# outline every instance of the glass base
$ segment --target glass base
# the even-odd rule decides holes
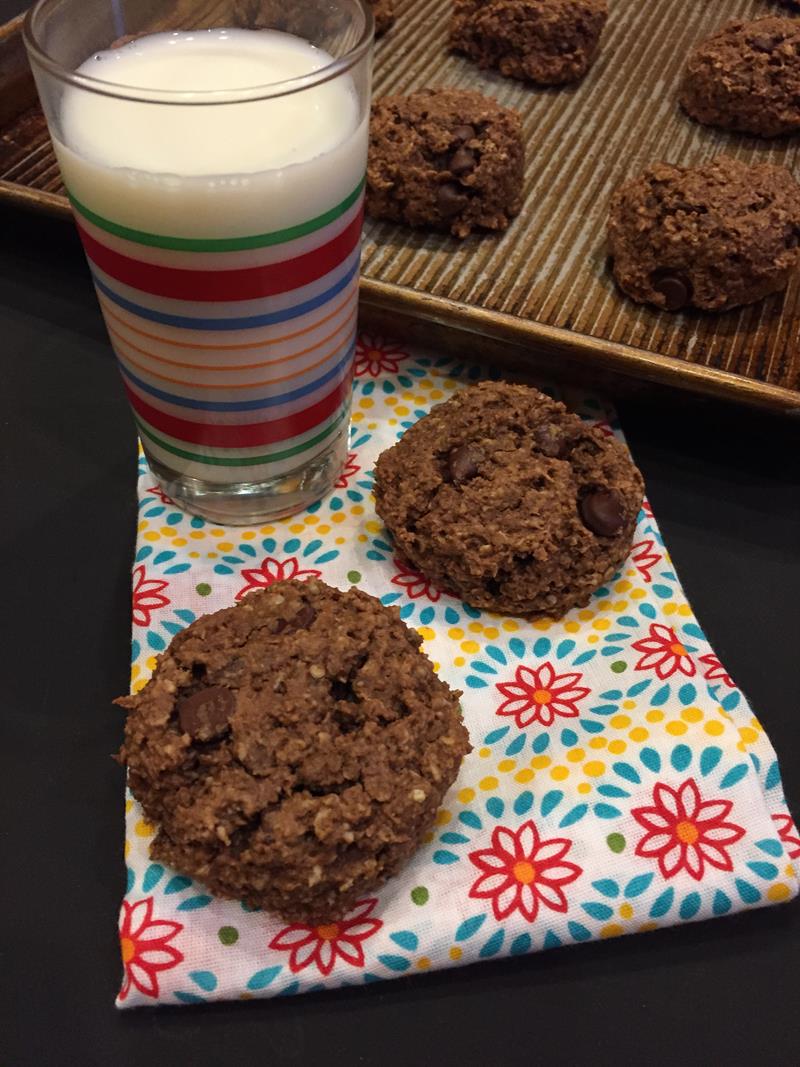
[[[335,485],[345,465],[348,442],[348,427],[346,423],[329,447],[309,461],[290,471],[261,482],[233,482],[222,485],[205,481],[171,469],[150,455],[143,441],[143,446],[151,470],[164,492],[185,511],[221,525],[252,526],[293,515],[320,499]]]

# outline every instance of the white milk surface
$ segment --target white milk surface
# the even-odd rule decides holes
[[[363,177],[366,158],[366,118],[360,121],[358,99],[349,74],[295,93],[246,103],[158,103],[126,100],[72,87],[66,88],[61,109],[61,137],[55,147],[69,192],[93,211],[124,226],[170,236],[213,237],[245,236],[288,227],[317,216],[343,200]],[[291,35],[270,31],[228,29],[155,34],[88,58],[78,71],[113,84],[194,95],[214,89],[223,101],[226,91],[269,85],[308,75],[332,62],[330,55]]]

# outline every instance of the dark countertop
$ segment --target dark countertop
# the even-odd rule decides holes
[[[128,684],[130,567],[136,514],[134,431],[77,239],[64,223],[0,210],[0,349],[6,382],[0,395],[4,652],[0,785],[3,794],[0,965],[0,1049],[8,1067],[258,1062],[399,1065],[511,1063],[584,1064],[737,1064],[764,1057],[774,1064],[795,1063],[800,1032],[795,1000],[800,963],[800,908],[794,904],[674,930],[334,993],[263,1002],[119,1013],[112,1007],[120,972],[116,933],[117,910],[123,887],[122,771],[109,759],[121,738],[121,716],[109,704]],[[796,422],[672,395],[655,401],[624,400],[621,419],[685,590],[717,653],[747,693],[779,752],[791,805],[800,813],[800,623],[800,428]],[[8,17],[19,4],[1,1],[0,15]]]

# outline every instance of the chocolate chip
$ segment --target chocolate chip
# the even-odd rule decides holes
[[[537,427],[534,431],[534,439],[536,446],[541,453],[550,458],[564,458],[568,453],[571,442],[569,438],[558,426],[551,424],[547,424]]]
[[[751,46],[757,51],[769,53],[780,42],[780,38],[767,35],[756,35],[750,39]]]
[[[448,468],[453,481],[458,484],[474,478],[478,473],[478,465],[483,458],[483,453],[473,445],[468,443],[452,449],[448,455]]]
[[[624,525],[625,519],[622,503],[617,493],[612,490],[602,489],[596,489],[586,494],[579,502],[579,510],[582,521],[586,527],[599,536],[609,537],[617,534]]]
[[[446,219],[458,214],[466,204],[468,198],[461,192],[460,187],[455,183],[449,182],[440,186],[437,193],[437,203],[438,209],[442,217]]]
[[[295,629],[308,629],[312,624],[316,618],[317,612],[311,605],[306,603],[300,609],[293,619],[292,622]]]
[[[785,245],[787,249],[792,249],[797,248],[800,243],[800,227],[790,225],[786,227],[784,239]]]
[[[177,710],[181,730],[195,739],[204,741],[219,736],[228,726],[230,717],[235,707],[236,701],[234,693],[229,689],[222,686],[212,686],[201,689],[178,701]]]
[[[472,150],[462,145],[454,153],[449,162],[449,168],[452,173],[459,175],[467,173],[473,169],[476,163],[476,155]]]
[[[476,132],[473,126],[466,124],[457,126],[453,129],[452,133],[455,138],[461,141],[466,141],[476,137]]]
[[[692,295],[692,289],[690,281],[681,273],[665,270],[656,272],[652,278],[652,285],[655,291],[661,294],[665,301],[664,305],[667,310],[673,311],[678,310],[690,303]]]

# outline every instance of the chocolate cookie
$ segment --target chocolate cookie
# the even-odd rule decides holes
[[[378,37],[383,35],[394,23],[395,19],[394,0],[368,0],[372,8],[375,26],[375,36]]]
[[[325,47],[325,40],[335,39],[347,31],[349,18],[346,11],[330,6],[326,8],[322,5],[299,5],[280,0],[234,0],[234,11],[238,25],[243,28],[258,29],[271,29],[290,33]],[[375,36],[379,37],[391,27],[395,20],[394,6],[395,0],[367,0],[372,8],[375,27]]]
[[[457,393],[412,426],[395,446],[380,454],[375,471],[376,508],[403,555],[440,588],[457,595],[473,606],[512,615],[559,617],[572,608],[586,603],[596,588],[611,578],[629,552],[643,493],[643,479],[618,440],[586,425],[561,404],[528,386],[486,382]]]
[[[708,38],[696,45],[689,55],[679,98],[682,106],[693,118],[704,124],[769,137],[800,131],[800,19],[766,16],[751,21],[733,20]]]
[[[477,92],[448,89],[424,89],[406,96],[385,97],[374,102],[372,111],[366,197],[366,210],[373,217],[449,231],[462,239],[476,228],[504,230],[521,205],[524,158],[520,116]]]
[[[276,912],[289,921],[324,922],[343,916],[364,893],[376,889],[410,857],[433,823],[439,804],[470,747],[456,693],[437,677],[428,659],[419,651],[420,637],[401,622],[397,612],[357,589],[342,593],[318,581],[289,581],[249,594],[239,605],[201,618],[173,639],[141,693],[116,701],[128,710],[122,759],[128,766],[129,787],[158,831],[151,848],[152,857],[204,882],[213,893]]]
[[[454,0],[450,29],[450,46],[476,61],[479,67],[496,69],[506,76],[527,80],[540,85],[557,85],[575,81],[583,77],[594,59],[608,12],[606,0]]]
[[[800,188],[785,167],[768,164],[746,164],[728,156],[720,156],[692,169],[659,162],[617,189],[611,200],[608,235],[614,275],[622,290],[635,300],[673,311],[690,306],[710,310],[722,310],[757,301],[768,294],[784,289],[800,259]]]

